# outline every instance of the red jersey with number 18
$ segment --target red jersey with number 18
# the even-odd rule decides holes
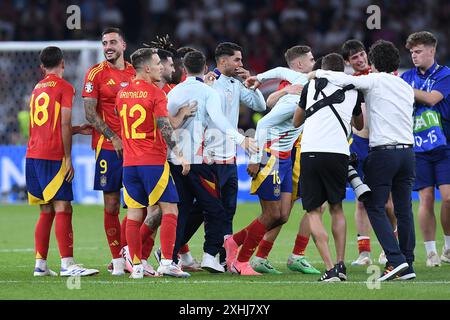
[[[133,80],[129,86],[120,90],[117,95],[116,100],[116,108],[120,116],[121,132],[123,147],[123,166],[161,165],[165,164],[167,156],[167,146],[157,126],[157,117],[168,117],[167,104],[167,99],[165,93],[154,84],[141,80]]]
[[[42,159],[47,160],[62,160],[64,157],[64,148],[62,139],[61,116],[61,108],[72,108],[72,104],[75,91],[72,85],[65,80],[54,74],[49,74],[34,87],[30,102],[30,136],[27,148],[26,158]]]

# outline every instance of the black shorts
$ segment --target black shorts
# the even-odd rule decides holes
[[[321,206],[326,201],[331,204],[340,203],[345,198],[346,192],[346,184],[348,168],[348,156],[343,154],[319,152],[307,152],[301,154],[301,168],[300,180],[303,208],[308,212],[313,210]]]

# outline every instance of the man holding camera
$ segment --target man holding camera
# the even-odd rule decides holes
[[[312,73],[310,77],[324,77],[332,83],[341,87],[352,85],[363,92],[368,115],[369,141],[370,151],[363,167],[365,176],[365,181],[372,191],[371,196],[364,203],[372,226],[387,257],[385,272],[377,281],[382,281],[394,279],[408,280],[416,277],[413,268],[415,240],[414,225],[411,198],[412,187],[415,175],[415,159],[413,147],[414,142],[413,131],[413,115],[414,93],[411,87],[399,77],[392,74],[399,66],[399,51],[391,42],[379,40],[370,47],[369,60],[372,65],[372,74],[355,77],[335,72],[319,70]],[[385,204],[389,196],[391,191],[397,219],[399,242],[395,237],[394,232],[385,211]]]
[[[342,201],[345,197],[349,158],[349,145],[347,141],[348,136],[351,131],[351,124],[359,130],[363,127],[363,117],[361,109],[362,95],[352,88],[353,86],[342,89],[324,79],[316,79],[309,82],[303,89],[299,105],[294,116],[294,126],[298,127],[305,121],[301,145],[301,173],[300,180],[303,206],[309,216],[311,231],[320,254],[326,266],[326,271],[319,280],[326,282],[346,280],[346,269],[344,263],[346,235],[346,222],[342,207]],[[328,200],[332,221],[332,227],[336,248],[336,254],[337,264],[333,264],[328,244],[328,235],[321,219],[320,206]],[[337,71],[343,74],[345,66],[342,56],[333,52],[322,59],[322,69]]]

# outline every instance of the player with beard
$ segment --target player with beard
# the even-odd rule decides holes
[[[121,138],[119,117],[115,111],[115,99],[118,91],[129,84],[135,75],[135,71],[131,64],[125,61],[124,56],[126,45],[122,31],[117,28],[108,28],[102,32],[102,43],[104,54],[106,60],[90,68],[86,74],[82,95],[84,99],[86,118],[94,128],[92,138],[92,147],[96,152],[96,163],[94,183],[94,190],[99,190],[103,192],[104,204],[104,227],[113,260],[113,275],[124,275],[125,262],[121,255],[121,237],[119,216],[120,210],[120,190],[122,186],[122,152],[123,148]]]

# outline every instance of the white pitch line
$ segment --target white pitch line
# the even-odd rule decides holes
[[[328,285],[331,283],[323,283],[316,281],[239,281],[227,280],[223,281],[215,280],[177,280],[163,280],[153,282],[151,281],[116,281],[96,280],[92,281],[86,280],[85,284],[95,284],[118,285],[145,285],[157,283],[178,284],[254,284],[271,285],[275,284],[290,285],[294,284],[301,285],[309,284],[320,285]],[[382,283],[381,285],[397,283],[409,285],[446,285],[450,284],[450,281],[400,281],[391,281],[386,283]],[[65,281],[61,282],[45,281],[37,281],[29,280],[31,281],[17,280],[0,280],[0,284],[16,284],[20,283],[35,284],[51,284],[64,285]],[[347,281],[335,283],[337,285],[348,285],[353,284],[366,285],[367,281]]]

